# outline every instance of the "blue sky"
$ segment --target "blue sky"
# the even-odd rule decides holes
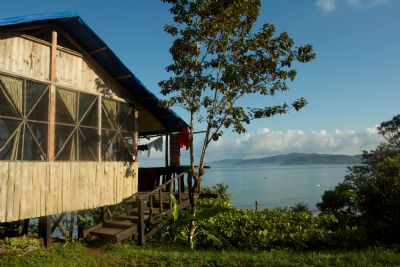
[[[355,154],[364,149],[372,149],[380,140],[374,129],[375,125],[394,116],[398,111],[400,96],[399,84],[400,38],[398,31],[400,27],[400,0],[264,0],[258,23],[270,22],[276,25],[278,31],[287,31],[298,45],[312,43],[318,58],[311,63],[298,67],[298,77],[290,86],[290,92],[265,101],[291,100],[304,95],[310,104],[300,112],[265,120],[256,121],[248,127],[248,133],[240,136],[234,135],[227,131],[225,136],[210,148],[211,158],[230,157],[252,157],[289,152],[314,152]],[[158,0],[144,1],[99,1],[85,0],[53,1],[47,0],[39,1],[23,0],[13,1],[1,0],[0,18],[38,13],[69,10],[77,12],[83,19],[114,51],[151,91],[159,95],[158,82],[169,77],[164,68],[172,62],[168,50],[172,40],[163,31],[163,25],[171,21],[167,5]],[[253,98],[248,100],[252,103],[261,104],[261,100]],[[185,118],[185,114],[177,110],[180,115]]]

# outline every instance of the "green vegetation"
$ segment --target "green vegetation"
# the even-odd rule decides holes
[[[366,246],[363,232],[356,226],[349,227],[340,225],[338,221],[334,215],[312,215],[307,211],[290,211],[286,209],[268,209],[261,211],[245,210],[232,207],[222,199],[213,200],[208,199],[200,201],[196,222],[197,227],[194,242],[196,248],[213,248],[219,250],[231,249],[236,250],[246,250],[293,249],[297,250],[312,249],[345,248],[352,249]],[[190,212],[186,211],[181,213],[178,219],[173,221],[152,239],[153,244],[172,244],[178,247],[184,247],[188,237],[187,223],[190,219]],[[305,208],[301,205],[300,209]]]
[[[371,244],[378,242],[390,245],[399,243],[400,237],[400,136],[400,115],[396,115],[392,120],[382,123],[378,128],[379,132],[387,141],[381,144],[373,151],[363,153],[363,164],[349,168],[349,173],[342,182],[332,190],[326,191],[322,197],[322,202],[317,205],[324,214],[331,214],[338,218],[340,225],[348,227],[357,227],[365,232],[365,236]]]
[[[91,249],[79,242],[74,242],[63,244],[57,244],[48,251],[36,243],[37,248],[27,251],[25,242],[31,243],[36,241],[27,240],[13,241],[19,243],[18,248],[6,245],[0,240],[0,266],[175,266],[281,266],[400,266],[400,257],[396,251],[380,248],[373,248],[365,250],[343,251],[298,251],[286,250],[252,251],[247,252],[233,251],[190,250],[182,248],[151,246],[140,247],[130,244],[119,244],[111,245],[100,251]]]
[[[84,245],[78,242],[74,242],[63,244],[56,244],[52,249],[47,250],[43,247],[41,239],[23,238],[13,238],[0,241],[0,266],[92,266],[96,264],[95,260],[88,256],[87,249]]]

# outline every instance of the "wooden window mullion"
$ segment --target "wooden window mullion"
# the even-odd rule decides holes
[[[98,127],[98,141],[97,139],[98,145],[98,162],[102,161],[102,142],[101,144],[102,140],[102,97],[100,96],[98,96],[97,102],[98,100],[98,105],[97,109],[98,113],[97,121]]]
[[[54,161],[55,157],[55,118],[56,91],[57,71],[57,33],[54,29],[52,32],[51,54],[50,63],[50,83],[51,81],[50,90],[49,112],[48,145],[48,157],[49,161]]]

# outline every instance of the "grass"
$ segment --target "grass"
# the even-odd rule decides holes
[[[371,248],[366,250],[348,251],[301,251],[281,250],[245,252],[241,251],[191,251],[187,249],[149,246],[141,247],[129,244],[117,244],[108,246],[103,253],[93,253],[85,244],[78,242],[71,242],[64,244],[56,244],[50,250],[46,250],[40,245],[28,243],[28,245],[23,243],[32,241],[21,240],[13,243],[9,241],[0,241],[0,266],[175,266],[251,266],[400,266],[400,255],[394,250],[389,250],[381,248]]]

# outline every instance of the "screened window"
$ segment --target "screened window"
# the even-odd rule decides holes
[[[135,127],[134,114],[134,107],[129,104],[106,99],[103,99],[102,104],[102,143],[101,147],[102,155],[102,160],[109,161],[132,161],[134,153],[134,131]]]
[[[55,140],[55,160],[72,161],[94,161],[98,160],[98,147],[99,143],[98,128],[98,97],[89,94],[57,88],[56,93],[56,117]]]
[[[0,160],[47,160],[48,127],[49,85],[3,75],[0,75]]]

